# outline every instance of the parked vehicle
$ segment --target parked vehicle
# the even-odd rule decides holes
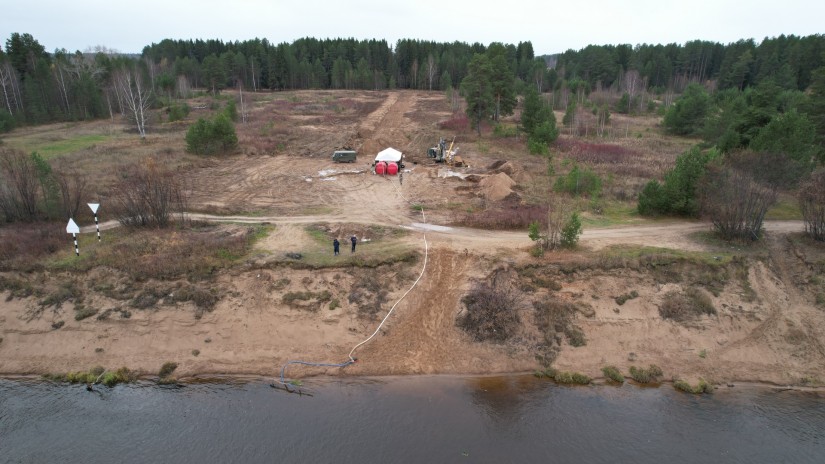
[[[332,161],[340,163],[352,163],[356,161],[357,153],[356,151],[348,150],[340,150],[334,152],[332,156]]]

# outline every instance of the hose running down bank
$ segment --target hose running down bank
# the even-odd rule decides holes
[[[406,292],[396,301],[382,320],[375,330],[370,336],[353,347],[348,356],[348,360],[341,363],[320,363],[295,360],[289,361],[283,365],[280,371],[280,377],[277,382],[288,391],[292,392],[290,388],[291,383],[287,381],[285,377],[287,367],[293,364],[317,367],[338,367],[343,368],[348,366],[357,362],[357,358],[353,357],[353,355],[357,349],[368,342],[376,336],[397,306],[417,285],[423,276],[426,269],[428,257],[428,243],[426,237],[426,233],[422,231],[425,250],[424,262],[419,276]],[[402,199],[408,203],[410,202],[400,191],[392,181],[391,184]],[[421,212],[422,218],[422,223],[426,223],[426,219],[424,211],[422,206]],[[273,382],[272,387],[276,386]]]

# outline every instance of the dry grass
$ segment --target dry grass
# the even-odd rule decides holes
[[[454,224],[461,226],[492,230],[526,230],[531,223],[538,222],[542,225],[545,225],[547,220],[547,207],[540,205],[523,205],[517,202],[503,202],[487,210],[468,213],[458,219]]]
[[[227,268],[243,257],[260,234],[265,233],[265,229],[252,227],[227,226],[209,227],[198,229],[166,229],[133,231],[119,230],[108,232],[105,241],[97,244],[95,238],[83,236],[85,242],[79,258],[67,252],[59,253],[45,264],[48,269],[85,272],[99,266],[106,266],[127,274],[135,281],[188,279],[192,282],[211,278],[218,270]]]
[[[21,223],[11,224],[0,227],[0,271],[18,271],[29,272],[42,269],[42,259],[58,252],[72,249],[72,237],[65,232],[66,223],[50,222],[35,222],[25,224]]]

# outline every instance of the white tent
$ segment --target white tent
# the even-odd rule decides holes
[[[400,162],[402,158],[402,152],[390,147],[383,150],[376,155],[375,160],[377,162],[381,161],[394,162]]]

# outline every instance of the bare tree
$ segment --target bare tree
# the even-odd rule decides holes
[[[431,92],[433,86],[433,82],[438,72],[437,65],[434,58],[432,54],[428,54],[426,71],[428,82],[428,88]]]
[[[148,111],[150,109],[152,93],[150,89],[145,86],[138,70],[124,68],[117,71],[115,77],[115,81],[119,98],[122,102],[126,110],[127,117],[136,127],[141,138],[145,138],[147,120],[149,116]]]
[[[19,87],[19,80],[17,72],[11,64],[10,60],[6,60],[0,64],[0,83],[4,96],[4,101],[9,112],[13,114],[17,111],[23,111],[23,103]]]
[[[70,112],[70,106],[65,76],[64,75],[64,70],[66,70],[65,74],[69,74],[67,70],[68,64],[68,58],[65,49],[56,51],[54,55],[54,60],[53,73],[59,89],[62,103],[65,105],[65,111],[68,116]]]
[[[190,98],[192,94],[190,83],[188,79],[185,75],[179,75],[177,78],[177,93],[180,98]]]
[[[537,242],[538,247],[543,251],[557,249],[562,243],[562,232],[565,226],[574,210],[573,206],[568,199],[560,195],[553,195],[548,202],[547,219],[545,224],[534,223],[531,227],[529,235],[532,240]]]
[[[119,222],[128,227],[164,227],[168,225],[173,215],[178,213],[182,221],[186,205],[186,196],[181,177],[159,165],[150,158],[145,164],[132,166],[126,179],[115,187],[113,198],[114,210]]]
[[[629,106],[632,105],[636,96],[642,89],[642,80],[638,71],[634,69],[625,71],[623,82],[623,90],[628,94],[629,100]]]
[[[812,238],[819,241],[825,241],[825,168],[821,168],[812,174],[810,178],[801,184],[798,197],[800,206],[805,224],[805,232]]]
[[[247,114],[245,108],[245,104],[243,96],[243,82],[240,80],[238,81],[239,95],[241,110],[241,120],[244,125],[247,121]]]
[[[22,151],[11,149],[0,149],[0,175],[2,183],[0,190],[0,206],[7,220],[21,219],[26,220],[33,220],[37,215],[37,196],[40,186],[35,166],[31,158]]]
[[[88,190],[88,182],[86,176],[79,172],[73,169],[63,168],[55,171],[55,176],[56,182],[60,191],[62,208],[67,218],[71,218],[76,217],[86,199]]]

